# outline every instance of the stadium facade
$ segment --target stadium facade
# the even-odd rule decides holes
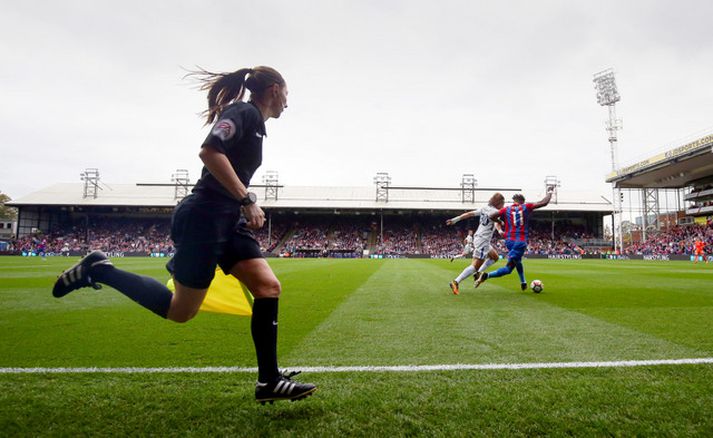
[[[648,158],[617,170],[608,175],[607,182],[614,184],[617,188],[640,192],[643,231],[655,231],[660,229],[662,220],[666,216],[661,214],[663,208],[661,200],[664,198],[661,193],[670,190],[677,191],[677,196],[684,202],[679,220],[690,218],[694,221],[703,224],[713,219],[713,132],[692,138],[683,144],[654,155]]]

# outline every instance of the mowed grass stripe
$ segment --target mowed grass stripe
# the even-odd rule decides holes
[[[555,264],[537,260],[531,264],[543,273],[546,280],[546,292],[536,299],[559,307],[571,310],[682,345],[696,351],[699,357],[713,354],[713,335],[710,330],[710,321],[713,314],[713,270],[686,262],[606,261],[563,261]],[[590,269],[583,273],[583,265]]]
[[[702,297],[697,288],[683,280],[677,284],[680,294],[671,294],[666,291],[675,284],[660,285],[652,290],[636,286],[652,283],[647,278],[649,265],[644,261],[626,261],[568,260],[556,261],[535,259],[525,261],[525,271],[528,281],[537,278],[545,282],[545,292],[537,295],[529,291],[520,292],[518,275],[514,272],[508,276],[487,281],[477,291],[469,284],[462,295],[468,295],[468,291],[486,295],[503,291],[506,300],[511,298],[528,306],[535,303],[561,309],[555,313],[565,315],[571,311],[570,317],[560,320],[556,316],[548,317],[550,310],[538,309],[534,314],[527,311],[522,320],[541,314],[556,326],[541,326],[540,318],[532,322],[533,331],[545,336],[562,337],[563,345],[588,346],[593,348],[585,360],[615,360],[619,351],[626,357],[645,359],[648,351],[655,357],[704,357],[710,354],[706,347],[713,339],[708,329],[704,328],[705,318],[695,318],[689,321],[679,321],[675,304],[689,305],[691,311],[710,317],[713,309],[702,305],[711,303],[711,292]],[[654,331],[647,324],[657,312],[659,317]],[[535,343],[541,341],[537,334],[524,335]],[[673,266],[681,266],[690,274],[692,266],[673,262]],[[655,272],[671,266],[659,265],[653,267]],[[582,266],[591,268],[586,274],[582,274]],[[684,330],[685,326],[695,326],[694,331]],[[633,273],[629,263],[637,264]],[[569,356],[567,360],[579,360]],[[691,342],[692,337],[700,342]],[[622,272],[621,267],[628,268]]]
[[[544,275],[543,279],[546,286],[554,286],[567,293],[544,298],[555,300],[557,305],[581,309],[600,307],[612,308],[621,307],[649,308],[674,306],[707,307],[713,306],[713,290],[710,286],[713,281],[713,269],[703,269],[687,262],[608,261],[610,262],[570,260],[551,263],[545,260],[526,261],[526,266]]]
[[[463,363],[496,363],[598,361],[605,360],[701,357],[696,350],[540,300],[541,296],[520,292],[516,275],[488,282],[478,290],[473,290],[471,280],[464,282],[460,296],[452,295],[447,284],[463,267],[443,261],[423,260],[387,260],[383,267],[354,293],[300,345],[301,357],[291,357],[291,361],[304,365],[346,365],[370,363],[376,365]],[[557,287],[547,288],[548,294],[557,294]]]
[[[114,366],[235,365],[250,366],[255,364],[255,355],[251,337],[249,318],[207,313],[201,313],[187,324],[179,325],[157,317],[107,286],[99,292],[86,288],[59,299],[51,297],[51,285],[59,272],[68,266],[68,258],[53,258],[28,270],[23,278],[18,279],[20,287],[8,287],[4,280],[0,286],[0,329],[4,335],[0,339],[0,366]],[[269,259],[270,263],[283,284],[283,293],[280,306],[280,320],[279,351],[284,353],[301,340],[348,295],[378,269],[379,263],[362,263],[367,261],[329,260],[289,260]],[[113,259],[116,265],[160,279],[168,278],[164,268],[165,259]],[[22,258],[4,257],[0,261],[3,266],[24,262]],[[43,275],[35,277],[36,272],[42,270]]]
[[[370,260],[331,259],[293,260],[269,259],[270,264],[281,282],[283,290],[280,305],[278,341],[278,351],[281,362],[286,363],[291,353],[324,319],[328,318],[337,307],[372,276],[382,266],[382,262]],[[296,351],[296,356],[300,355],[301,351]]]

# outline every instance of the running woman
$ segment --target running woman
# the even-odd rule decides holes
[[[101,283],[112,287],[159,316],[180,323],[189,321],[196,315],[214,276],[216,265],[237,278],[252,292],[254,299],[251,332],[256,351],[258,370],[258,380],[255,391],[256,401],[263,403],[278,400],[300,400],[316,391],[315,385],[296,382],[290,378],[296,373],[282,373],[277,367],[277,347],[278,302],[282,286],[263,257],[252,231],[262,227],[265,220],[264,211],[258,206],[256,194],[248,191],[251,178],[262,161],[262,141],[266,134],[265,121],[279,117],[287,106],[288,87],[280,73],[268,66],[241,69],[231,73],[212,73],[204,70],[190,73],[200,81],[202,90],[207,91],[208,108],[204,113],[207,124],[213,125],[198,154],[204,165],[201,176],[192,193],[177,205],[172,215],[171,235],[177,251],[167,266],[173,277],[176,291],[172,294],[165,285],[152,278],[116,269],[102,251],[93,251],[78,263],[61,274],[54,286],[53,295],[59,298],[77,289],[89,286],[99,290]],[[250,101],[243,102],[246,89],[250,91]]]
[[[467,266],[449,285],[452,291],[455,295],[459,295],[459,284],[465,279],[477,272],[482,272],[498,260],[499,256],[497,252],[491,245],[491,242],[495,228],[502,234],[502,230],[498,220],[491,219],[490,215],[496,212],[504,206],[504,196],[499,193],[495,193],[490,199],[488,204],[480,209],[465,213],[447,220],[446,224],[451,225],[472,217],[479,216],[480,220],[480,224],[473,238],[473,256],[471,265]]]
[[[554,186],[549,186],[545,197],[537,203],[525,203],[525,197],[521,194],[513,195],[513,204],[489,215],[492,220],[500,220],[504,225],[504,235],[508,251],[508,261],[505,267],[489,273],[484,271],[480,273],[475,283],[476,288],[489,278],[495,278],[510,274],[514,268],[518,273],[522,291],[527,289],[522,258],[527,249],[529,222],[532,212],[549,204],[554,190]]]

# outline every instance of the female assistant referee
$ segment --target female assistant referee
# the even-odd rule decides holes
[[[265,120],[278,118],[287,106],[287,85],[280,73],[271,67],[259,66],[228,73],[213,73],[203,70],[189,74],[200,80],[202,90],[208,90],[208,108],[204,113],[207,125],[213,123],[211,131],[203,143],[199,155],[204,165],[201,177],[190,194],[174,209],[170,234],[176,246],[176,253],[167,266],[173,277],[176,289],[173,294],[161,283],[153,279],[116,269],[102,251],[94,251],[60,275],[53,288],[53,295],[59,298],[77,289],[89,286],[99,289],[101,283],[108,285],[160,316],[176,322],[186,322],[195,316],[206,295],[217,265],[240,280],[254,296],[251,330],[258,362],[258,381],[256,387],[256,401],[263,403],[278,400],[299,400],[316,391],[315,385],[300,383],[290,379],[296,373],[284,374],[279,371],[277,363],[277,331],[278,301],[281,291],[280,283],[264,258],[251,230],[262,228],[265,218],[263,210],[258,206],[255,194],[248,191],[251,178],[262,161],[262,139],[266,135]],[[246,89],[250,91],[250,101],[243,102]]]

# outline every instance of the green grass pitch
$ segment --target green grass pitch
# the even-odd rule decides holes
[[[487,436],[576,435],[580,436],[685,435],[713,435],[713,364],[598,368],[460,370],[404,372],[311,372],[298,377],[319,385],[319,391],[305,401],[262,406],[254,402],[254,373],[200,373],[0,374],[0,436],[115,436],[120,435],[217,436]],[[560,261],[525,260],[527,279],[542,279],[546,288],[540,295],[520,291],[516,275],[490,280],[475,291],[469,278],[456,297],[447,286],[466,264],[462,261],[432,260],[269,260],[283,285],[280,313],[279,352],[280,366],[292,369],[303,367],[546,363],[697,358],[713,358],[713,265],[667,262],[583,260]],[[206,313],[183,325],[162,320],[111,289],[77,291],[60,300],[50,297],[51,286],[58,273],[75,260],[3,257],[0,261],[0,368],[61,367],[255,367],[248,318]],[[116,266],[166,280],[163,259],[113,259]]]

